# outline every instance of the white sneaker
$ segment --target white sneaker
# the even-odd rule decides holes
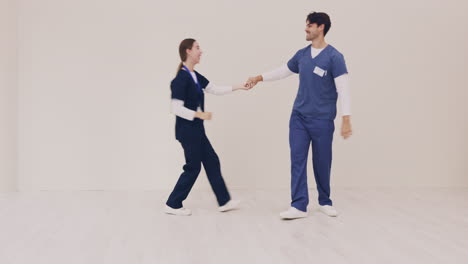
[[[166,205],[164,211],[167,214],[182,216],[190,216],[192,214],[191,210],[182,207],[182,208],[175,209],[170,207]]]
[[[293,207],[290,207],[288,210],[281,213],[280,212],[280,217],[283,219],[291,219],[304,218],[308,216],[308,213],[306,212],[301,211]]]
[[[240,202],[239,200],[230,200],[224,205],[219,207],[219,211],[222,212],[226,212],[232,210],[238,209]]]
[[[329,205],[323,205],[325,206],[320,206],[320,211],[331,217],[335,217],[339,214],[338,213],[334,207]]]

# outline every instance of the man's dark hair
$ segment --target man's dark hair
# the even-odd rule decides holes
[[[325,25],[324,26],[324,36],[326,35],[329,30],[331,26],[331,22],[330,18],[326,13],[320,12],[313,12],[308,15],[306,21],[307,21],[311,24],[317,24],[317,26]]]

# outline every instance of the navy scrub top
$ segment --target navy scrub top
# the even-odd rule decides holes
[[[171,81],[171,98],[180,100],[184,101],[184,107],[196,111],[199,106],[204,112],[204,93],[203,91],[209,83],[208,79],[196,71],[195,72],[198,81],[202,90],[201,92],[197,85],[189,72],[182,69],[180,69],[175,78]],[[176,115],[176,139],[180,139],[181,135],[183,134],[184,130],[190,129],[195,124],[203,123],[203,120],[196,118],[192,121],[184,119]]]

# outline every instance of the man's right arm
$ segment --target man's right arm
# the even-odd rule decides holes
[[[295,73],[291,71],[286,64],[278,68],[266,73],[254,77],[250,77],[247,82],[247,84],[251,87],[255,86],[258,82],[263,81],[274,81],[283,79],[292,75]]]

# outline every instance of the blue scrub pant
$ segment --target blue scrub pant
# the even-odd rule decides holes
[[[180,126],[182,136],[178,139],[183,146],[186,163],[183,167],[183,172],[180,176],[175,186],[166,203],[170,207],[177,209],[182,207],[182,202],[186,199],[196,180],[201,170],[202,163],[205,170],[210,184],[215,194],[219,206],[225,205],[231,198],[221,174],[220,163],[218,156],[210,143],[205,133],[203,123],[199,122],[195,122],[192,124]]]
[[[320,205],[332,205],[330,198],[330,175],[332,160],[332,148],[333,134],[335,129],[333,120],[321,120],[303,116],[298,111],[293,111],[290,120],[290,132],[289,137],[291,161],[291,195],[292,199],[291,206],[299,210],[306,212],[309,201],[307,179],[307,164],[309,148],[312,143],[312,157],[314,174],[318,192],[318,201]]]

